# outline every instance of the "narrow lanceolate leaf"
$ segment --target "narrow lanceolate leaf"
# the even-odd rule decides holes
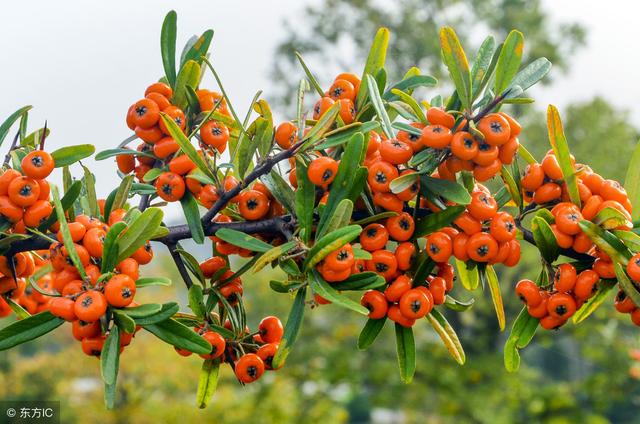
[[[136,287],[141,288],[139,287],[154,286],[170,286],[172,282],[169,278],[163,277],[145,277],[139,278],[136,282]]]
[[[539,216],[535,216],[531,222],[531,230],[537,246],[545,260],[550,263],[556,259],[558,255],[558,245],[554,234],[548,222]]]
[[[468,191],[463,186],[456,182],[432,177],[427,175],[421,175],[421,184],[420,186],[421,190],[427,190],[441,196],[458,204],[463,205],[469,204],[471,200],[471,197]]]
[[[119,236],[118,240],[119,248],[118,263],[132,255],[137,249],[145,245],[152,236],[156,230],[162,223],[163,213],[161,209],[157,208],[148,208],[130,224],[127,230]]]
[[[318,94],[320,97],[324,96],[324,92],[322,88],[313,74],[309,68],[306,64],[300,53],[295,52],[296,57],[301,65],[306,75],[309,82]]]
[[[338,204],[344,199],[356,200],[362,192],[366,181],[367,170],[359,165],[364,157],[365,150],[364,138],[362,134],[358,133],[351,137],[350,141],[346,144],[344,152],[341,159],[336,177],[333,181],[329,197],[320,217],[316,232],[316,238],[322,237],[326,232],[326,225],[331,218]]]
[[[57,186],[51,186],[51,192],[55,210],[60,226],[60,232],[62,233],[63,243],[68,252],[68,256],[70,257],[80,276],[84,279],[87,277],[82,263],[77,252],[70,232],[68,223],[64,214],[64,210],[60,201]]]
[[[483,81],[485,84],[489,81],[488,74],[490,71],[490,67],[495,50],[495,40],[493,36],[489,36],[482,43],[476,55],[471,71],[472,101],[478,98],[484,88]]]
[[[219,238],[228,243],[232,244],[241,248],[250,250],[256,252],[266,252],[273,247],[269,244],[264,242],[250,235],[233,229],[224,228],[217,231],[215,235]]]
[[[167,343],[181,349],[185,349],[197,354],[208,354],[211,350],[211,344],[190,328],[183,325],[172,319],[168,319],[154,324],[142,325],[145,329]]]
[[[351,290],[355,290],[359,291],[380,288],[386,284],[386,283],[383,277],[376,273],[367,271],[353,274],[343,281],[331,284],[331,287],[338,291]]]
[[[640,142],[637,143],[627,169],[624,186],[633,207],[632,217],[634,221],[640,218]]]
[[[101,374],[103,381],[107,384],[115,384],[117,377],[119,365],[119,360],[120,338],[119,331],[117,326],[112,326],[106,339],[104,345],[100,358],[101,366]]]
[[[606,230],[611,230],[623,226],[629,228],[633,226],[632,222],[628,219],[628,215],[623,214],[620,210],[609,207],[605,207],[593,218],[592,222]]]
[[[626,266],[632,254],[622,241],[609,231],[603,229],[589,221],[583,219],[579,224],[584,233],[593,241],[596,246],[604,252],[616,262]]]
[[[182,152],[183,152],[193,161],[197,168],[210,178],[214,179],[213,174],[201,156],[197,152],[195,148],[176,123],[167,115],[161,112],[161,117],[171,136],[178,144]]]
[[[640,236],[632,231],[616,230],[612,230],[612,234],[622,241],[631,251],[635,252],[640,251]]]
[[[365,75],[365,81],[362,82],[367,85],[369,92],[369,96],[373,105],[377,115],[381,122],[382,128],[385,134],[389,138],[394,138],[394,133],[389,116],[386,110],[376,83],[375,79],[370,75]]]
[[[458,272],[458,276],[463,286],[467,290],[472,291],[476,289],[479,284],[479,275],[477,266],[470,267],[464,262],[455,258],[456,267]]]
[[[65,212],[71,208],[76,200],[80,194],[82,190],[82,185],[81,181],[75,181],[66,191],[66,192],[60,201],[62,207]],[[38,228],[39,231],[45,231],[53,225],[57,220],[57,214],[51,214],[48,219],[43,222]]]
[[[473,298],[467,301],[461,301],[454,298],[448,295],[447,294],[444,305],[448,308],[452,310],[459,311],[463,311],[467,310],[471,308],[475,302]]]
[[[334,123],[340,111],[340,103],[336,102],[323,114],[309,131],[302,139],[306,141],[300,150],[303,151],[305,150],[314,143],[320,140],[328,131]]]
[[[440,337],[443,343],[456,362],[463,366],[466,360],[466,356],[461,344],[455,331],[451,326],[443,315],[438,310],[434,309],[426,316],[428,320]]]
[[[371,346],[380,333],[386,321],[386,317],[381,319],[368,319],[365,325],[361,331],[357,342],[357,346],[359,350],[365,350]]]
[[[384,68],[389,40],[390,36],[390,32],[388,28],[380,28],[377,32],[369,52],[362,75],[362,79],[363,83],[366,75],[376,75],[380,69]],[[356,98],[356,109],[360,110],[364,104],[368,95],[368,89],[367,84],[362,84]]]
[[[518,185],[513,177],[509,171],[507,167],[503,166],[501,169],[501,176],[513,201],[517,205],[515,206],[520,206],[522,203],[521,191],[519,190]]]
[[[95,187],[95,177],[87,167],[83,165],[82,167],[84,174],[83,180],[87,199],[89,204],[90,216],[99,218],[100,214]]]
[[[33,107],[29,105],[21,108],[16,111],[9,116],[0,126],[0,146],[6,137],[10,130],[11,126],[26,113]]]
[[[296,161],[296,173],[298,185],[295,195],[295,212],[300,228],[301,239],[307,244],[311,238],[313,219],[313,215],[315,199],[315,187],[308,178],[307,171],[307,166],[301,158],[297,156]]]
[[[103,249],[103,255],[101,265],[101,271],[104,273],[113,271],[117,264],[116,260],[117,260],[119,250],[119,246],[117,241],[118,237],[127,226],[124,222],[120,221],[115,223],[110,227],[104,240]]]
[[[572,320],[575,325],[583,321],[595,311],[608,298],[612,288],[616,286],[616,280],[599,280],[595,294],[587,301],[583,304],[581,308],[573,315]]]
[[[327,283],[316,270],[313,270],[310,276],[310,285],[313,291],[334,304],[345,308],[350,309],[363,315],[368,315],[369,311],[359,303],[341,294]]]
[[[352,214],[354,205],[352,201],[348,199],[343,199],[337,206],[333,214],[326,227],[326,232],[329,233],[333,231],[343,227],[349,224]]]
[[[194,90],[197,87],[200,80],[201,68],[199,64],[194,60],[190,60],[185,63],[178,74],[173,95],[171,99],[172,104],[177,106],[184,110],[188,105],[188,87]]]
[[[465,211],[465,206],[451,206],[442,211],[433,213],[417,220],[414,232],[414,237],[417,238],[424,236],[439,230],[444,227],[448,226],[460,215]]]
[[[64,320],[53,315],[49,311],[45,311],[13,323],[0,330],[0,351],[8,349],[39,337],[49,332],[63,324]]]
[[[506,322],[504,309],[503,302],[500,290],[499,282],[495,271],[492,266],[486,266],[486,273],[489,289],[491,294],[499,325],[500,330],[504,331]]]
[[[179,305],[175,302],[167,302],[169,303],[162,304],[161,308],[158,312],[151,314],[140,315],[140,311],[133,311],[134,316],[132,316],[135,320],[137,325],[141,325],[142,326],[154,324],[165,321],[170,318],[174,316],[179,310]],[[125,308],[120,311],[122,311],[129,315],[131,313],[130,308]]]
[[[219,377],[220,360],[218,358],[214,359],[208,359],[203,362],[199,377],[196,401],[197,406],[202,409],[206,407],[213,396],[216,390]]]
[[[327,132],[324,136],[325,140],[316,146],[316,149],[320,150],[324,150],[347,143],[351,138],[351,137],[357,133],[361,133],[367,136],[371,131],[375,131],[380,128],[380,124],[375,121],[369,121],[364,123],[357,122],[349,124]]]
[[[31,316],[28,311],[27,311],[18,303],[14,300],[9,297],[3,297],[4,301],[9,305],[12,310],[16,315],[17,320],[22,320],[27,318]]]
[[[177,21],[177,16],[176,12],[172,10],[166,14],[162,27],[161,34],[161,55],[166,78],[169,83],[172,87],[175,87],[176,77],[176,68],[175,64],[176,54],[176,43]]]
[[[189,227],[193,241],[199,244],[204,243],[205,237],[204,231],[200,217],[198,204],[194,196],[188,191],[186,191],[180,201],[185,219]]]
[[[276,260],[284,255],[294,248],[298,243],[294,240],[293,240],[279,246],[275,246],[268,251],[262,254],[259,258],[253,265],[252,270],[251,268],[252,273],[258,272],[268,264]]]
[[[181,65],[182,65],[190,60],[194,60],[201,64],[202,60],[202,56],[206,56],[214,34],[213,30],[209,29],[204,32],[195,42],[185,54],[181,61]]]
[[[453,28],[449,27],[443,27],[440,31],[440,42],[442,51],[442,55],[463,107],[467,109],[471,108],[471,93],[472,89],[471,74],[468,61],[464,51]]]
[[[580,207],[580,199],[574,167],[571,160],[569,148],[564,132],[559,112],[555,106],[549,105],[547,111],[547,123],[549,139],[552,147],[562,171],[563,178],[567,186],[571,201]]]
[[[514,322],[511,331],[504,348],[504,361],[505,369],[509,372],[514,372],[519,368],[520,362],[520,356],[518,350],[519,349],[526,347],[531,340],[538,326],[539,320],[530,316],[527,311],[526,307],[524,307]]]
[[[309,270],[323,259],[330,253],[355,239],[363,229],[358,225],[350,225],[336,230],[320,238],[308,253],[303,265],[304,270]]]
[[[51,155],[54,160],[56,169],[58,168],[70,165],[78,161],[86,158],[92,155],[95,151],[95,146],[90,144],[84,144],[82,145],[67,146],[58,149],[52,152]]]
[[[411,111],[412,117],[418,121],[426,125],[428,124],[425,113],[416,100],[410,95],[400,90],[394,88],[390,91],[394,96],[400,99],[404,104],[408,105]],[[392,97],[391,100],[386,100],[389,102],[393,102],[394,100]]]
[[[524,92],[539,81],[550,71],[552,64],[548,59],[543,57],[535,60],[528,65],[517,74],[510,85],[512,87],[519,86]]]
[[[306,291],[306,287],[302,287],[297,293],[285,325],[284,333],[277,351],[272,360],[273,368],[276,369],[283,365],[290,352],[292,347],[296,340],[300,330],[304,313]]]
[[[514,77],[517,73],[521,63],[524,46],[524,36],[518,31],[512,30],[507,37],[502,47],[496,67],[494,86],[494,92],[499,95],[509,86]]]
[[[627,296],[631,298],[631,299],[635,305],[640,305],[640,293],[634,283],[630,279],[627,275],[624,267],[620,263],[614,262],[614,265],[616,277],[620,286]]]
[[[396,347],[400,376],[403,382],[407,384],[411,383],[416,367],[416,354],[414,337],[412,327],[404,327],[396,323],[395,325],[396,343]]]
[[[141,318],[157,314],[159,312],[162,310],[162,305],[158,304],[143,304],[138,306],[132,307],[128,307],[122,310],[130,317],[133,318]]]
[[[188,301],[189,307],[197,317],[203,319],[206,313],[204,302],[203,291],[202,286],[195,284],[189,288],[188,293]]]
[[[261,176],[261,180],[267,187],[276,200],[283,205],[286,210],[292,214],[295,210],[295,194],[290,186],[278,172],[274,169],[269,174]]]

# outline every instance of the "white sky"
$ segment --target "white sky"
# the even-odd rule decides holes
[[[269,71],[272,61],[272,50],[282,36],[283,15],[294,16],[304,2],[300,0],[256,1],[117,1],[106,2],[68,1],[32,1],[10,2],[3,5],[0,43],[3,65],[0,69],[0,120],[24,104],[34,104],[30,128],[35,128],[48,119],[52,134],[48,142],[51,149],[70,144],[94,143],[98,151],[113,147],[130,134],[123,121],[128,106],[143,95],[144,88],[162,74],[159,50],[160,26],[165,13],[173,7],[178,13],[178,44],[184,43],[190,35],[212,27],[215,31],[212,52],[213,62],[237,108],[244,111],[257,89],[269,90]],[[588,46],[577,55],[570,75],[557,79],[553,87],[535,90],[538,108],[552,102],[561,107],[571,101],[587,99],[601,93],[620,106],[630,109],[635,124],[640,126],[640,108],[637,104],[640,88],[637,80],[640,58],[634,47],[640,36],[640,27],[635,20],[640,3],[616,0],[607,3],[572,0],[544,0],[553,17],[562,20],[578,20],[588,27]],[[99,195],[105,196],[116,184],[112,160],[89,164],[97,174]]]

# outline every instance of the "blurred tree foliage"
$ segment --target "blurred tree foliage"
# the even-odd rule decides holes
[[[579,23],[556,23],[543,8],[541,0],[325,0],[310,3],[293,19],[284,23],[287,34],[276,50],[272,73],[279,100],[288,105],[294,104],[297,79],[291,76],[304,76],[294,54],[295,50],[301,52],[316,74],[322,76],[320,84],[331,82],[322,79],[347,70],[359,73],[372,38],[378,27],[385,26],[391,30],[392,37],[388,52],[387,70],[390,81],[398,80],[411,66],[419,66],[424,72],[442,79],[446,71],[440,60],[439,28],[444,25],[453,25],[471,60],[485,33],[491,33],[500,41],[514,28],[524,32],[526,40],[524,63],[541,56],[547,57],[555,67],[566,71],[569,67],[572,53],[585,43],[585,30]],[[552,80],[547,77],[542,83],[548,83]]]

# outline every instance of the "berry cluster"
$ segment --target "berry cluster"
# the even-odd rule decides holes
[[[369,290],[362,295],[361,302],[370,312],[368,316],[372,319],[381,319],[386,317],[395,322],[405,327],[412,327],[418,319],[422,318],[430,312],[434,306],[444,304],[447,293],[453,288],[454,280],[454,269],[449,263],[437,263],[437,273],[428,276],[424,282],[419,283],[403,273],[396,278],[385,288],[384,292],[376,290]]]
[[[601,277],[596,271],[587,268],[578,274],[573,264],[564,263],[557,266],[552,283],[547,287],[540,287],[530,280],[520,280],[515,287],[516,294],[526,306],[529,315],[540,320],[540,325],[544,328],[549,330],[558,328],[565,324],[570,317],[590,298],[594,295],[597,288],[597,284]]]
[[[516,239],[517,227],[514,219],[507,211],[498,211],[498,204],[487,189],[481,184],[476,184],[475,188],[471,195],[471,201],[459,217],[454,220],[455,227],[447,227],[428,235],[426,251],[435,262],[447,262],[452,255],[457,259],[465,262],[470,260],[479,263],[495,264],[500,263],[510,267],[515,266],[520,260],[520,242]]]
[[[49,200],[50,188],[46,179],[51,173],[55,166],[55,162],[51,155],[43,150],[33,150],[24,156],[21,162],[20,170],[10,168],[4,171],[0,177],[0,215],[12,224],[12,232],[25,234],[27,227],[35,228],[41,225],[53,212],[53,208]]]
[[[41,302],[37,302],[31,299],[31,291],[26,282],[26,278],[32,276],[41,265],[42,261],[37,255],[30,252],[22,252],[13,256],[12,260],[4,256],[0,256],[0,295],[7,297],[17,302],[21,306],[26,307],[26,303],[30,303],[29,313],[34,313],[45,309],[47,307],[39,307]],[[0,317],[5,317],[11,314],[13,310],[4,298],[0,296]]]

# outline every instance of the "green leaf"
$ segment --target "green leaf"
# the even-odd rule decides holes
[[[91,217],[100,217],[100,210],[98,204],[96,192],[95,187],[95,177],[87,167],[83,165],[84,178],[83,179],[85,190],[86,196],[89,204],[90,214]]]
[[[434,309],[426,316],[428,320],[436,332],[440,337],[443,343],[456,362],[462,365],[465,363],[466,359],[465,353],[455,331],[451,326],[443,315],[438,310]]]
[[[251,270],[253,274],[258,272],[268,264],[281,257],[292,249],[297,246],[297,241],[293,240],[279,246],[275,246],[268,251],[262,254],[258,260],[254,264]]]
[[[358,350],[365,350],[371,346],[380,333],[386,321],[386,317],[381,319],[368,319],[365,325],[361,331],[358,338],[357,344]]]
[[[459,311],[465,311],[471,308],[476,301],[472,298],[466,302],[458,300],[448,295],[447,294],[444,305],[448,308],[452,310]]]
[[[311,238],[313,219],[314,206],[316,193],[315,192],[315,187],[308,178],[307,171],[307,166],[300,157],[296,157],[296,174],[298,185],[295,195],[295,213],[300,229],[300,234],[303,242],[308,243]]]
[[[599,212],[597,214],[592,220],[593,223],[600,226],[606,230],[612,230],[621,226],[626,226],[630,228],[633,226],[632,222],[620,211],[611,207],[605,207]]]
[[[472,101],[476,99],[481,94],[487,83],[493,70],[491,66],[495,51],[495,40],[493,36],[488,36],[481,45],[476,55],[471,71]]]
[[[152,158],[156,158],[153,154],[142,151],[126,148],[115,148],[113,149],[108,149],[97,153],[94,158],[97,161],[99,161],[116,156],[123,155],[131,155],[147,157]]]
[[[194,90],[195,90],[200,80],[201,67],[195,60],[188,60],[182,67],[178,74],[173,95],[170,102],[184,111],[188,105],[188,86]]]
[[[570,158],[570,153],[567,141],[564,133],[562,124],[558,110],[555,106],[549,105],[547,111],[547,123],[549,138],[552,147],[561,169],[564,180],[567,186],[571,201],[575,204],[579,206],[581,205],[575,170]]]
[[[175,122],[167,115],[161,112],[161,117],[171,136],[178,144],[182,152],[183,152],[193,161],[197,168],[211,179],[215,179],[213,174],[201,156],[197,152],[189,140]]]
[[[492,298],[498,321],[500,330],[504,331],[506,323],[504,308],[498,279],[495,271],[492,266],[488,265],[486,268],[486,273],[488,284]]]
[[[362,230],[362,227],[355,225],[350,225],[338,229],[320,238],[308,253],[303,265],[303,269],[307,271],[311,269],[322,260],[330,253],[357,238]]]
[[[307,78],[311,85],[316,91],[320,97],[324,97],[324,92],[321,87],[317,80],[306,64],[302,57],[300,53],[295,52],[296,57],[301,65],[307,77]]]
[[[312,145],[323,137],[334,123],[339,114],[340,108],[340,102],[336,102],[321,116],[315,124],[303,138],[303,140],[306,140],[300,150],[305,151],[308,147]]]
[[[132,318],[141,318],[150,316],[159,313],[162,309],[163,305],[159,304],[143,304],[133,307],[129,307],[122,310],[121,312]]]
[[[438,83],[437,79],[428,75],[412,75],[405,78],[399,82],[388,88],[382,96],[385,101],[391,101],[398,100],[401,98],[396,91],[406,94],[405,91],[412,91],[416,88],[423,87],[433,87]]]
[[[134,317],[137,325],[142,325],[142,326],[154,324],[165,321],[170,318],[179,311],[179,305],[175,302],[169,302],[162,305],[161,310],[154,314],[147,314],[143,316],[135,316],[136,315],[140,315],[139,311],[134,311]],[[121,310],[128,314],[130,313],[129,308],[126,308]]]
[[[640,142],[637,143],[628,166],[624,186],[633,208],[632,217],[634,221],[640,218]]]
[[[115,385],[117,377],[119,365],[119,358],[120,340],[119,331],[117,326],[112,326],[106,339],[100,356],[101,375],[104,382],[109,385]]]
[[[465,206],[451,206],[442,211],[429,214],[422,218],[419,218],[416,223],[413,237],[416,238],[422,237],[432,233],[450,225],[455,219],[465,211]]]
[[[380,128],[380,124],[376,121],[370,121],[363,123],[357,122],[337,128],[337,129],[325,133],[325,141],[317,145],[315,149],[324,150],[347,143],[351,138],[351,137],[357,133],[361,133],[365,135]]]
[[[506,166],[502,166],[501,171],[501,176],[509,192],[511,198],[518,207],[522,205],[521,191],[519,188],[517,183],[514,178],[511,174]]]
[[[177,21],[177,13],[173,11],[168,12],[163,22],[161,33],[161,50],[162,60],[166,78],[171,87],[176,87],[176,68],[175,64],[176,54],[176,43]]]
[[[520,362],[520,356],[517,349],[526,347],[531,340],[539,324],[539,320],[529,315],[525,306],[519,314],[513,324],[512,329],[504,348],[504,361],[505,369],[509,372],[514,372],[519,368]]]
[[[392,89],[391,91],[394,96],[400,98],[411,110],[413,117],[423,124],[427,125],[428,123],[425,112],[422,109],[416,100],[412,96],[397,89]]]
[[[64,320],[53,315],[49,311],[45,311],[21,320],[15,322],[7,326],[0,330],[0,351],[8,349],[39,337],[53,330],[63,324]]]
[[[90,144],[84,144],[82,145],[66,146],[53,151],[51,154],[54,160],[56,168],[64,167],[91,156],[95,151],[95,146]]]
[[[374,289],[383,287],[386,283],[385,278],[374,272],[361,272],[356,274],[353,274],[343,281],[331,284],[331,287],[338,291],[353,290],[357,291]]]
[[[101,265],[101,272],[104,273],[113,271],[118,264],[116,260],[118,256],[119,248],[118,242],[117,240],[119,235],[125,230],[127,226],[123,221],[114,223],[107,232],[104,242],[103,249],[103,253]]]
[[[614,266],[616,277],[620,286],[627,296],[631,298],[631,299],[635,305],[640,305],[640,293],[634,283],[629,279],[623,266],[619,262],[614,262]]]
[[[4,301],[9,305],[12,310],[16,315],[17,320],[22,320],[27,318],[31,316],[28,311],[25,310],[21,305],[11,298],[9,297],[3,296]],[[33,283],[32,286],[34,286]]]
[[[536,245],[540,251],[541,254],[546,261],[550,263],[554,261],[557,257],[559,252],[556,238],[550,226],[546,220],[536,215],[531,222],[531,229]]]
[[[388,138],[394,138],[394,133],[390,118],[386,110],[379,92],[375,79],[370,75],[365,75],[365,80],[364,81],[368,88],[369,96],[377,115],[381,122],[382,130]]]
[[[163,213],[161,209],[153,207],[147,209],[130,224],[127,230],[118,236],[119,252],[117,263],[131,256],[136,250],[145,245],[147,241],[151,238],[153,234],[162,223]]]
[[[166,319],[166,320],[151,324],[143,325],[143,328],[150,332],[160,339],[180,349],[185,349],[197,354],[208,354],[211,350],[211,344],[191,329],[179,323],[173,319]]]
[[[300,330],[304,313],[306,291],[306,287],[302,287],[297,293],[286,322],[283,335],[278,350],[272,360],[273,368],[276,369],[283,365],[291,350],[296,340]]]
[[[20,143],[21,146],[26,146],[34,148],[37,148],[44,135],[45,138],[49,136],[51,131],[48,127],[45,133],[45,128],[41,128],[34,131],[22,139]],[[22,117],[25,118],[29,115],[23,113]],[[21,119],[21,126],[24,121],[24,119]]]
[[[640,236],[632,231],[616,230],[612,230],[612,234],[624,243],[624,245],[628,247],[631,251],[636,252],[640,251]]]
[[[428,190],[431,192],[441,196],[446,199],[461,205],[468,205],[471,201],[471,197],[467,190],[463,186],[456,182],[432,177],[427,175],[421,175],[421,182],[420,186],[421,190]]]
[[[496,67],[494,86],[494,93],[501,94],[506,90],[517,73],[521,63],[524,46],[524,36],[518,31],[512,30],[507,37],[502,47]]]
[[[68,254],[82,279],[84,280],[86,276],[85,270],[76,250],[69,228],[68,223],[64,214],[64,210],[60,201],[57,187],[52,185],[51,190],[55,210],[59,223],[60,221],[60,232],[62,233],[63,243],[67,250]]]
[[[220,360],[217,358],[215,359],[208,359],[203,362],[199,377],[196,399],[197,406],[201,409],[206,408],[216,390],[219,377]]]
[[[270,173],[261,177],[261,181],[265,184],[271,193],[278,202],[282,204],[285,209],[290,212],[295,212],[295,194],[290,186],[276,170],[272,170]]]
[[[313,270],[309,280],[310,285],[313,291],[334,304],[345,308],[350,309],[363,315],[369,315],[369,310],[360,304],[347,297],[342,295],[327,283],[316,270]]]
[[[477,266],[473,265],[470,269],[467,264],[461,260],[455,259],[459,279],[466,290],[471,291],[475,290],[479,284],[479,274]]]
[[[472,88],[471,75],[467,58],[455,32],[452,27],[443,27],[439,34],[443,60],[448,69],[451,78],[464,108],[471,109],[471,92]]]
[[[214,30],[209,29],[204,32],[195,42],[184,55],[181,61],[181,65],[191,60],[193,60],[199,63],[202,63],[202,57],[207,55],[214,33]]]
[[[400,376],[404,383],[408,384],[412,381],[416,366],[416,357],[415,344],[412,327],[404,327],[395,322],[396,347]]]
[[[219,238],[226,242],[244,249],[247,249],[256,252],[266,252],[273,247],[269,244],[264,242],[250,235],[240,231],[226,228],[223,228],[216,231],[215,235]]]
[[[10,115],[0,126],[0,146],[4,140],[9,132],[13,124],[30,110],[33,106],[28,105],[19,109]]]
[[[367,170],[360,166],[365,154],[365,147],[363,135],[359,133],[353,136],[346,146],[340,162],[336,176],[332,184],[328,200],[321,214],[319,222],[316,231],[316,238],[322,237],[326,232],[326,226],[334,213],[339,203],[344,199],[349,199],[354,202],[360,195],[363,191],[366,180]]]
[[[603,251],[616,262],[626,265],[632,254],[622,241],[610,232],[601,228],[589,221],[584,220],[579,223],[579,225],[584,232],[594,243],[597,247]]]
[[[204,303],[203,290],[200,285],[194,284],[189,288],[188,293],[188,303],[190,308],[197,317],[201,319],[204,319],[206,312]]]
[[[376,75],[378,71],[384,67],[390,35],[389,29],[383,27],[378,30],[369,51],[361,79],[364,82],[366,75]],[[362,109],[368,94],[368,89],[367,84],[361,84],[355,102],[357,111],[358,110]]]
[[[509,86],[513,87],[518,86],[524,91],[534,85],[544,77],[550,70],[552,66],[551,61],[543,57],[536,59],[519,72],[517,74]]]
[[[186,191],[180,201],[186,221],[189,227],[193,241],[198,244],[204,243],[205,237],[204,231],[200,217],[199,207],[197,202],[193,195],[188,191]]]
[[[354,206],[352,201],[348,199],[344,199],[339,202],[335,210],[326,227],[326,232],[329,233],[333,231],[343,227],[349,224],[353,211]]]
[[[616,284],[616,280],[599,280],[595,294],[584,303],[580,309],[573,315],[572,320],[575,325],[583,321],[595,311],[607,298],[611,290]]]

